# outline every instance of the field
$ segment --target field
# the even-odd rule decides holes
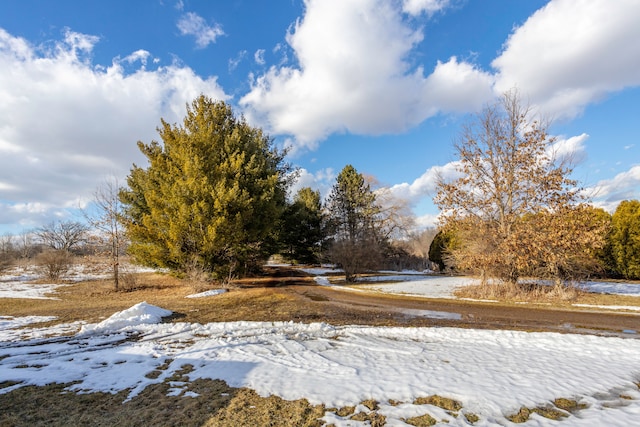
[[[411,274],[369,278],[369,282],[346,288],[340,283],[339,272],[271,267],[265,276],[246,279],[223,292],[185,281],[153,272],[133,272],[126,291],[114,292],[112,283],[101,274],[99,266],[83,266],[62,286],[49,285],[27,270],[3,277],[0,283],[0,425],[68,425],[319,426],[410,425],[489,426],[523,422],[527,425],[632,425],[640,414],[640,348],[637,285],[617,286],[619,294],[581,293],[571,301],[497,303],[460,300],[444,289],[447,281]],[[493,310],[538,320],[523,323],[493,314],[480,321],[481,313]],[[592,285],[595,292],[614,289],[609,282]],[[599,328],[587,325],[591,316],[603,319]],[[564,318],[584,319],[585,325],[567,323]]]

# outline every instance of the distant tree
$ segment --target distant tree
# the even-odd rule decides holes
[[[10,234],[5,234],[0,237],[0,273],[2,272],[11,266],[15,257],[15,253],[14,236]]]
[[[375,217],[375,227],[378,234],[387,240],[400,240],[409,238],[415,227],[415,218],[407,201],[396,196],[389,187],[381,187],[375,178],[367,175],[365,179],[375,195],[375,201],[379,211]]]
[[[116,177],[107,180],[95,190],[93,202],[95,210],[92,213],[88,212],[85,215],[89,223],[98,233],[97,237],[109,247],[109,254],[112,266],[112,275],[115,289],[119,290],[119,277],[120,255],[124,250],[126,243],[124,227],[122,227],[121,222],[123,218],[123,207],[119,198],[120,186]]]
[[[429,259],[429,253],[432,242],[439,231],[434,227],[428,227],[428,228],[411,233],[406,241],[406,245],[410,253],[425,259]]]
[[[10,254],[11,253],[15,250],[15,246],[14,241],[15,240],[14,236],[8,233],[1,235],[0,238],[0,253],[6,254]]]
[[[211,272],[220,280],[227,280],[254,268],[275,249],[275,235],[285,204],[286,191],[290,181],[289,167],[283,162],[284,154],[272,147],[272,140],[259,129],[249,126],[244,119],[235,117],[230,106],[202,95],[188,107],[182,126],[171,125],[164,121],[158,131],[164,143],[137,144],[150,163],[146,169],[134,165],[127,179],[128,187],[119,194],[124,207],[125,223],[131,243],[129,250],[136,260],[143,264],[183,271],[193,267]]]
[[[34,242],[34,237],[33,233],[27,230],[23,230],[17,237],[17,241],[16,248],[19,258],[27,259],[31,257],[35,251]]]
[[[516,91],[506,92],[499,103],[486,107],[471,124],[465,127],[455,148],[458,155],[461,177],[451,182],[440,180],[435,201],[443,213],[442,220],[445,229],[455,228],[459,245],[448,252],[456,268],[476,272],[484,278],[497,278],[506,283],[515,284],[522,275],[530,271],[531,265],[537,258],[552,270],[568,262],[567,258],[573,258],[585,247],[581,244],[571,249],[570,241],[588,242],[587,234],[593,230],[590,226],[578,227],[566,220],[567,216],[580,215],[583,209],[578,206],[583,201],[574,181],[568,178],[572,168],[567,160],[557,159],[554,154],[554,139],[549,136],[543,123],[533,118],[530,109],[522,105]],[[545,235],[552,232],[557,239],[563,239],[542,259],[542,251],[534,255],[527,249],[547,240]],[[527,221],[526,216],[533,216],[540,221]],[[592,241],[595,250],[602,242]],[[542,222],[550,227],[537,228]],[[561,261],[553,257],[565,257]]]
[[[34,235],[40,240],[42,244],[54,250],[59,250],[71,252],[79,247],[86,240],[89,227],[82,223],[75,221],[54,221],[35,230]]]
[[[454,232],[450,229],[446,231],[446,232],[442,230],[438,231],[434,237],[430,245],[428,254],[429,260],[437,265],[440,272],[445,271],[447,265],[445,262],[446,252],[450,244],[451,238]]]
[[[322,244],[325,237],[323,219],[322,204],[319,191],[315,191],[308,187],[304,187],[297,192],[292,202],[287,207],[282,218],[283,229],[281,237],[281,241],[284,248],[284,254],[288,259],[307,264],[318,263]]]
[[[376,197],[362,175],[351,165],[346,165],[338,176],[329,196],[327,208],[329,221],[333,238],[329,254],[330,258],[344,269],[347,282],[355,281],[357,275],[376,266],[381,256],[383,247],[383,238],[376,227],[376,220],[381,211],[376,202]]]
[[[611,247],[611,252],[615,265],[616,269],[624,278],[631,279],[640,279],[640,201],[636,200],[625,200],[620,203],[617,208],[612,217],[612,227],[609,239]]]

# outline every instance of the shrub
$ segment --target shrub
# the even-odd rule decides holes
[[[62,276],[68,272],[74,261],[73,255],[69,252],[65,250],[48,250],[39,254],[36,258],[36,263],[39,267],[40,270],[49,280],[56,281]]]
[[[13,265],[13,257],[8,253],[0,253],[0,273],[2,273]]]

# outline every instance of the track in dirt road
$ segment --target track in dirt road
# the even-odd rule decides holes
[[[286,286],[287,291],[320,303],[335,310],[363,311],[371,315],[388,318],[391,323],[399,325],[417,325],[426,323],[430,325],[491,329],[512,329],[534,331],[547,331],[622,336],[632,338],[640,338],[640,315],[629,313],[616,313],[597,311],[576,310],[535,306],[520,306],[495,303],[454,300],[442,300],[393,295],[383,295],[366,292],[355,292],[334,287],[303,285]]]

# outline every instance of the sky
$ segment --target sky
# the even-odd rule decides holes
[[[586,407],[570,415],[559,425],[582,426],[604,425],[625,427],[636,424],[640,411],[640,341],[637,330],[613,331],[597,331],[598,335],[579,335],[572,325],[559,325],[565,333],[457,328],[334,326],[325,323],[265,322],[226,322],[210,323],[162,322],[162,318],[171,315],[172,311],[142,301],[97,323],[78,322],[62,323],[53,316],[0,317],[0,379],[13,385],[0,389],[0,396],[23,386],[52,383],[70,384],[73,391],[116,393],[127,389],[127,399],[134,399],[150,385],[167,381],[170,385],[168,395],[191,399],[204,399],[190,385],[198,379],[222,379],[233,387],[250,387],[262,396],[276,395],[288,400],[305,398],[311,403],[331,407],[356,406],[356,413],[369,411],[359,403],[372,398],[379,403],[378,413],[386,417],[387,426],[407,426],[402,420],[429,414],[445,426],[469,426],[463,414],[471,412],[480,418],[474,425],[481,427],[510,425],[506,417],[524,407],[548,406],[557,398],[573,399]],[[32,284],[36,274],[22,270],[1,275],[0,295],[5,298],[58,298],[56,291],[69,285],[47,285],[41,281]],[[413,274],[393,278],[399,282],[386,285],[393,294],[409,290],[430,298],[442,296],[438,285],[451,278],[421,277],[418,287]],[[436,395],[460,401],[463,410],[453,412],[414,401]],[[356,427],[367,425],[327,411],[322,420],[327,424]],[[617,289],[601,288],[603,284],[589,283],[591,291],[639,295],[631,283]],[[453,319],[457,313],[410,310],[398,315]],[[214,305],[222,298],[234,298],[233,292],[192,294],[184,297],[205,298],[207,304]],[[77,266],[70,276],[79,281],[101,276],[93,265],[90,276]],[[525,425],[556,426],[559,422],[533,415]],[[173,381],[184,365],[192,366],[186,380]],[[308,270],[321,283],[327,270]],[[606,305],[606,310],[635,310],[637,316],[638,305],[618,308]]]
[[[576,162],[573,175],[595,204],[612,212],[622,199],[640,199],[640,141],[634,126],[640,114],[640,2],[633,0],[482,0],[242,0],[215,2],[201,0],[87,1],[6,0],[0,3],[0,233],[19,233],[58,220],[77,220],[99,186],[112,178],[123,184],[132,165],[147,166],[135,143],[157,141],[160,119],[180,124],[189,103],[200,94],[228,102],[235,112],[273,136],[275,146],[289,148],[288,162],[299,168],[300,176],[292,191],[307,185],[327,195],[341,169],[349,163],[409,203],[421,226],[433,225],[439,210],[433,204],[436,175],[452,176],[455,158],[453,147],[463,125],[504,92],[515,88],[534,111],[554,121],[550,129],[563,153],[571,154]]]

